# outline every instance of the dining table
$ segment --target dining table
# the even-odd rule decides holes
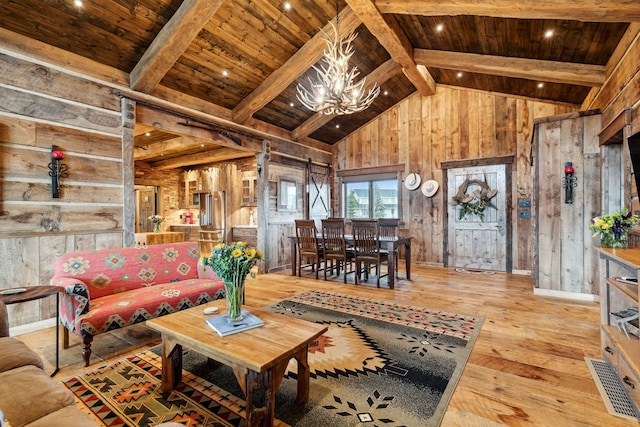
[[[406,279],[410,281],[411,249],[411,243],[412,237],[397,237],[393,238],[386,238],[378,240],[380,249],[388,251],[389,255],[388,264],[388,284],[390,289],[394,289],[395,285],[395,276],[394,272],[396,268],[395,263],[394,251],[404,245]],[[290,236],[291,266],[293,276],[297,275],[297,261],[298,257],[297,236]],[[353,246],[355,242],[352,234],[345,234],[345,241],[347,245]],[[322,242],[322,234],[318,234],[318,242]]]

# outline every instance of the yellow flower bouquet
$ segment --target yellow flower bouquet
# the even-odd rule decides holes
[[[209,258],[203,258],[202,263],[206,266],[210,266],[218,276],[224,283],[225,287],[228,313],[227,314],[227,320],[231,322],[236,322],[242,319],[241,307],[243,303],[244,295],[244,283],[247,276],[250,272],[254,278],[256,273],[251,273],[251,270],[256,263],[263,258],[263,254],[259,250],[247,246],[246,242],[235,242],[228,245],[224,244],[220,244],[214,247]]]
[[[622,210],[594,218],[593,223],[588,228],[594,232],[593,237],[600,235],[601,243],[602,247],[622,248],[627,247],[627,235],[629,230],[640,223],[640,216],[633,214],[624,207]]]

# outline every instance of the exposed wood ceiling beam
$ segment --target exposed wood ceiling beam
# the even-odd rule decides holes
[[[541,81],[593,87],[604,85],[606,70],[606,66],[527,59],[522,58],[495,56],[436,50],[414,49],[414,58],[417,63],[429,67],[457,70],[476,73],[496,75]]]
[[[250,140],[245,143],[243,138],[243,146],[237,149],[248,149],[258,152],[262,149],[262,144],[257,142],[263,139],[278,140],[289,144],[293,141],[290,131],[253,118],[243,125],[208,114],[216,105],[167,89],[167,93],[173,93],[172,102],[167,102],[153,97],[135,93],[126,95],[135,101],[144,100],[137,105],[137,115],[138,123],[152,123],[160,129],[173,133],[204,137],[210,136],[211,132],[195,128],[191,128],[183,126],[175,127],[176,117],[189,117],[195,120],[235,132],[252,135]],[[310,138],[306,138],[300,143],[325,152],[331,152],[331,145]],[[229,148],[236,146],[231,141],[225,141]],[[168,113],[169,109],[176,112],[174,114]],[[152,103],[160,108],[151,107]]]
[[[188,166],[220,162],[240,158],[255,156],[255,153],[238,151],[230,148],[220,148],[211,150],[160,161],[150,163],[152,168],[161,170],[178,168]]]
[[[333,115],[327,115],[316,113],[298,127],[292,131],[292,137],[296,141],[309,135],[336,117]],[[377,68],[365,78],[370,82],[375,82],[379,85],[383,84],[402,70],[398,63],[397,63],[392,59],[390,59]]]
[[[185,125],[189,120],[167,111],[163,111],[150,106],[138,104],[136,108],[137,119],[138,123],[151,124],[156,128],[166,132],[204,140],[213,140],[218,144],[227,148],[249,152],[259,152],[261,149],[261,143],[257,138],[251,137],[243,137],[242,146],[239,146],[229,139],[221,137],[218,132],[214,129],[215,123],[199,122],[202,126],[191,126]],[[194,122],[199,118],[193,117]]]
[[[87,58],[27,37],[0,27],[0,53],[5,53],[16,54],[57,68],[63,70],[70,70],[78,75],[95,79],[108,84],[112,87],[127,87],[129,80],[129,74],[113,67],[108,66]]]
[[[191,137],[177,137],[151,143],[144,145],[138,143],[134,149],[134,158],[137,160],[146,160],[162,156],[166,156],[168,160],[185,151],[193,152],[203,150],[207,147],[210,149],[219,143],[218,138],[212,139],[207,139]]]
[[[420,93],[425,96],[435,95],[436,83],[426,69],[418,67],[414,61],[413,54],[413,48],[409,40],[395,18],[391,15],[383,16],[376,7],[372,0],[346,0],[348,4],[354,12],[362,21],[368,29],[378,40],[385,49],[389,52],[390,56],[404,68],[404,72],[407,77]]]
[[[523,0],[516,1],[510,0],[458,0],[454,2],[443,2],[439,0],[376,0],[375,5],[382,14],[399,14],[433,16],[473,15],[505,18],[528,19],[547,19],[572,20],[586,22],[633,22],[640,21],[640,2],[633,0]]]
[[[184,52],[200,31],[220,7],[224,0],[184,0],[180,7],[158,34],[130,74],[130,88],[149,94],[160,82],[165,75]]]
[[[152,131],[156,129],[152,126],[144,124],[136,124],[135,128],[134,129],[134,136],[139,136]]]
[[[599,104],[600,100],[600,92],[607,87],[607,81],[609,81],[617,68],[621,65],[623,58],[628,54],[629,50],[634,44],[640,40],[640,23],[631,23],[610,58],[607,64],[607,80],[602,87],[594,88],[591,90],[581,105],[580,110],[588,110],[603,106]]]
[[[275,98],[300,76],[320,60],[326,47],[326,35],[321,30],[291,57],[285,64],[275,71],[266,79],[250,94],[241,101],[233,110],[233,120],[238,123],[245,123],[255,113]],[[347,34],[356,29],[361,22],[351,9],[347,8],[339,14],[340,31]],[[328,24],[322,29],[328,34],[332,33],[332,27]]]

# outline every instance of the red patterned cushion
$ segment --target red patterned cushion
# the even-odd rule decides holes
[[[96,335],[111,330],[116,329],[191,307],[224,297],[224,287],[222,283],[204,279],[192,279],[173,283],[163,284],[107,296],[92,301],[90,311],[85,315],[78,317],[76,325],[76,334],[81,335],[87,334]]]

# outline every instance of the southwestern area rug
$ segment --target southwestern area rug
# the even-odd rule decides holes
[[[296,363],[292,361],[276,396],[276,426],[438,426],[466,363],[483,321],[480,317],[417,306],[401,304],[391,301],[315,290],[291,297],[266,308],[277,313],[325,324],[329,331],[308,349],[311,374],[310,400],[305,406],[296,406]],[[195,352],[185,351],[183,380],[174,391],[165,394],[160,391],[161,365],[157,350],[144,352],[103,365],[63,381],[76,397],[78,405],[105,426],[153,426],[162,422],[173,421],[189,426],[245,426],[243,395],[231,370],[224,366],[212,371],[205,358]]]

